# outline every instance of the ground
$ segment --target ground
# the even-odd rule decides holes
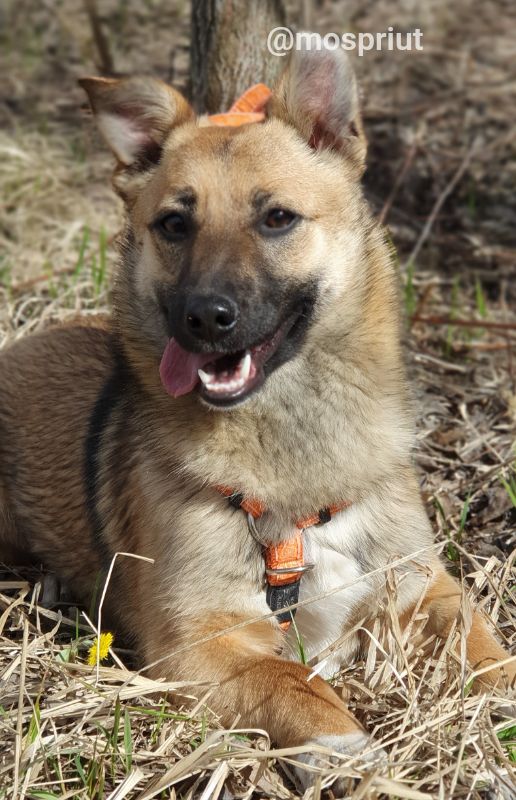
[[[508,66],[514,61],[515,6],[502,0],[412,3],[411,2],[319,2],[316,13],[304,4],[305,25],[325,31],[385,31],[390,24],[400,30],[423,29],[423,53],[370,53],[355,62],[361,82],[370,157],[365,182],[369,199],[388,230],[399,269],[406,321],[405,340],[418,430],[415,455],[427,508],[452,572],[463,578],[466,593],[481,607],[510,651],[516,640],[514,599],[516,538],[515,369],[516,326],[515,149],[513,127],[516,87]],[[86,664],[94,633],[87,618],[67,605],[58,609],[41,602],[39,576],[7,567],[0,572],[0,797],[54,798],[247,797],[296,797],[282,769],[290,753],[275,751],[261,732],[222,732],[209,711],[184,712],[177,694],[156,696],[156,685],[126,668],[131,653],[117,649],[96,671]],[[80,0],[6,0],[0,10],[0,340],[2,344],[78,312],[92,314],[107,306],[122,208],[109,189],[110,162],[81,107],[84,100],[75,82],[79,76],[98,72],[98,53]],[[453,655],[451,638],[440,657],[420,663],[393,623],[374,633],[368,655],[336,680],[337,688],[347,686],[352,709],[389,752],[389,764],[370,770],[344,760],[339,769],[348,776],[350,798],[502,798],[514,797],[515,702],[470,692],[470,674]],[[146,72],[187,85],[188,2],[99,0],[98,5],[117,72]],[[300,4],[288,2],[293,20]],[[466,611],[455,635],[468,625]],[[323,788],[335,768],[323,773]]]

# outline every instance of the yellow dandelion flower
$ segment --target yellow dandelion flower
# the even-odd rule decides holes
[[[92,645],[89,650],[88,659],[88,664],[91,666],[96,666],[97,660],[102,661],[106,659],[109,653],[109,649],[114,641],[114,637],[111,632],[100,633],[100,638],[96,637],[95,638]]]

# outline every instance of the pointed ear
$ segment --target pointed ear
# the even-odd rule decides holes
[[[331,149],[339,152],[354,165],[360,176],[365,168],[366,143],[359,110],[359,103],[356,79],[348,57],[342,48],[330,49],[293,49],[287,68],[277,83],[268,107],[268,115],[276,117],[293,126],[314,149]]]
[[[121,165],[130,166],[139,161],[157,161],[162,146],[171,129],[194,118],[194,112],[182,95],[160,80],[144,77],[131,77],[118,80],[92,77],[79,80],[79,84],[86,92],[100,131]]]

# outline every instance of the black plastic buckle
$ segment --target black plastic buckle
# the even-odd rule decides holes
[[[319,511],[319,520],[316,524],[316,525],[320,525],[325,524],[331,521],[331,513],[329,509],[328,508],[324,508],[320,510]]]
[[[239,493],[236,493],[231,495],[227,498],[230,505],[237,509],[240,509],[244,498],[243,494]]]
[[[272,611],[277,611],[281,609],[297,603],[299,598],[300,580],[280,586],[275,586],[267,585],[266,592],[266,599],[269,606]],[[278,622],[291,622],[295,614],[297,609],[293,608],[281,612],[275,615]]]

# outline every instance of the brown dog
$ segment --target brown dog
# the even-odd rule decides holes
[[[461,590],[437,559],[411,461],[413,427],[400,348],[396,277],[381,230],[371,216],[360,187],[366,150],[353,75],[343,52],[297,52],[269,101],[266,122],[228,129],[199,124],[185,99],[163,83],[145,78],[83,80],[97,123],[118,161],[113,183],[126,203],[127,218],[111,328],[78,323],[24,339],[3,353],[0,362],[0,540],[48,563],[85,598],[118,550],[153,558],[154,564],[119,558],[110,585],[110,606],[156,676],[220,682],[209,703],[230,723],[238,713],[241,725],[267,729],[278,745],[325,744],[338,752],[363,753],[368,736],[322,677],[307,679],[310,669],[286,657],[295,650],[293,631],[283,632],[290,615],[270,613],[301,598],[296,623],[310,659],[364,617],[373,620],[382,602],[388,564],[397,563],[399,618],[406,625],[418,601],[428,617],[426,632],[446,636],[459,612]],[[468,662],[477,669],[507,657],[476,612],[467,639]],[[352,635],[325,665],[328,674],[352,657],[361,641]],[[503,686],[515,676],[514,664],[484,673],[484,680]],[[315,567],[297,581],[309,561]],[[263,546],[269,573],[265,584]],[[294,541],[293,549],[272,546]]]

